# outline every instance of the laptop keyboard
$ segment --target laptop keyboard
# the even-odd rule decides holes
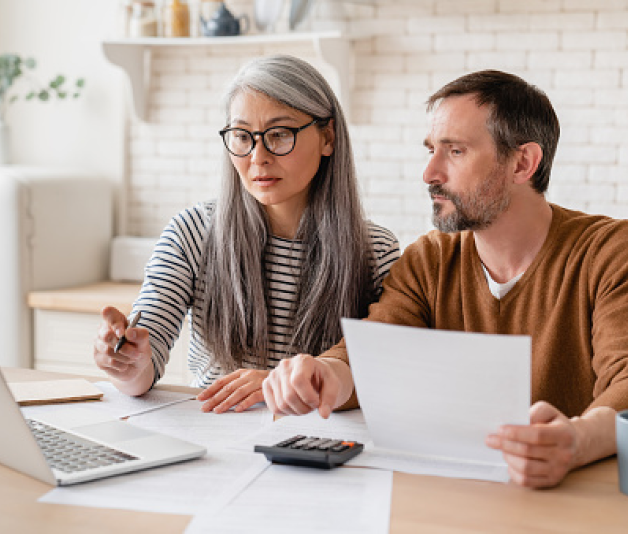
[[[123,452],[66,432],[40,422],[26,419],[30,428],[44,454],[47,461],[52,468],[68,473],[80,472],[88,469],[126,462],[138,458]]]

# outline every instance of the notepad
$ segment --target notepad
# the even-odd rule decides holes
[[[64,379],[62,380],[40,381],[16,382],[8,384],[11,391],[17,403],[21,406],[37,405],[70,402],[97,400],[103,397],[103,392],[90,382],[84,379]]]

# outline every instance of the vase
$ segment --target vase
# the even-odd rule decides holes
[[[255,20],[258,30],[269,33],[273,32],[276,23],[281,15],[283,6],[284,0],[255,0]]]
[[[10,130],[8,125],[4,121],[0,120],[0,165],[6,165],[10,163]]]

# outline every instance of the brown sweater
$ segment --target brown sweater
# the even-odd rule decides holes
[[[617,410],[628,408],[628,221],[584,214],[553,205],[553,217],[548,236],[536,258],[510,292],[500,300],[491,295],[471,232],[449,234],[433,231],[421,237],[406,249],[402,256],[393,266],[383,284],[384,290],[379,302],[371,306],[368,320],[412,326],[461,331],[507,334],[523,334],[532,336],[531,401],[546,400],[571,418],[597,406],[609,406]],[[321,356],[338,358],[348,363],[344,340]],[[394,354],[382,354],[382,365],[395,365]],[[356,405],[355,393],[345,408]]]

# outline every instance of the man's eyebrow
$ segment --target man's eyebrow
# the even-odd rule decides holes
[[[457,144],[464,144],[464,141],[460,139],[450,138],[444,138],[440,139],[434,143],[430,139],[426,138],[423,143],[426,147],[434,146],[436,144],[442,145]]]

